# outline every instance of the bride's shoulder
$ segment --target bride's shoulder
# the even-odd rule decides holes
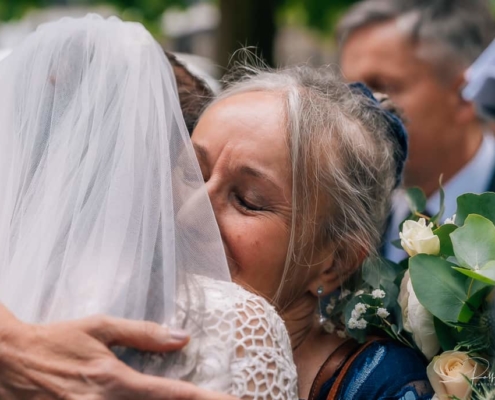
[[[245,399],[272,398],[297,399],[297,373],[293,360],[289,336],[284,323],[274,308],[263,298],[246,290],[235,283],[201,277],[196,281],[204,289],[204,301],[207,308],[221,314],[222,326],[226,326],[229,332],[234,332],[234,356],[230,365],[232,374],[233,388],[232,393]]]
[[[225,281],[216,280],[204,277],[200,277],[199,282],[205,290],[206,298],[210,309],[222,309],[224,312],[231,311],[236,324],[238,333],[243,331],[253,333],[259,336],[270,336],[281,347],[290,351],[291,347],[289,337],[286,329],[285,324],[273,306],[260,296],[248,291],[236,283]]]
[[[239,285],[233,282],[216,280],[205,277],[200,277],[199,281],[205,290],[208,297],[208,301],[218,301],[223,303],[227,303],[238,310],[244,308],[247,314],[246,317],[260,315],[258,316],[266,315],[274,320],[278,320],[283,323],[275,308],[262,297],[251,292],[245,289]]]

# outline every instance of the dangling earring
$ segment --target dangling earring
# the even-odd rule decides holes
[[[323,290],[323,286],[319,286],[317,289],[318,301],[319,319],[318,321],[320,325],[324,325],[327,320],[327,319],[323,313],[322,306],[322,300]]]

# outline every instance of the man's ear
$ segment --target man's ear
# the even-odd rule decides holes
[[[465,100],[462,95],[462,90],[466,83],[465,79],[464,72],[458,75],[452,82],[452,90],[454,91],[454,95],[456,99],[456,111],[453,115],[453,117],[457,123],[465,125],[476,121],[478,118],[475,107],[473,103]]]
[[[181,108],[190,136],[191,135],[201,113],[205,107],[214,96],[213,92],[206,82],[202,79],[192,74],[185,65],[180,62],[175,55],[169,52],[165,51],[167,57],[172,66],[176,80]]]

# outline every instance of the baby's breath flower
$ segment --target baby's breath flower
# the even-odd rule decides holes
[[[342,338],[346,338],[347,336],[346,332],[343,330],[336,330],[336,333],[338,337]]]
[[[369,306],[367,304],[361,303],[357,303],[354,308],[355,310],[361,314],[364,314]]]
[[[361,313],[354,309],[351,312],[351,316],[352,318],[357,320],[358,319],[361,317]]]
[[[454,214],[451,218],[447,218],[444,222],[444,224],[453,224],[455,225],[456,214]]]
[[[325,309],[327,314],[331,314],[335,307],[336,306],[332,304],[328,304]]]
[[[387,310],[386,308],[381,308],[380,306],[377,311],[377,315],[381,318],[387,318],[390,314]]]
[[[380,289],[376,289],[372,291],[372,297],[373,299],[384,298],[386,294],[385,291],[384,291]]]
[[[326,332],[331,333],[333,333],[334,332],[336,327],[335,326],[330,320],[326,320],[323,324],[323,328]]]
[[[349,328],[350,329],[356,329],[358,326],[358,321],[354,318],[352,317],[348,320],[347,325]]]
[[[357,320],[357,329],[363,330],[366,329],[368,323],[365,319],[361,318],[362,319]]]
[[[364,294],[364,290],[357,290],[359,291],[355,292],[354,296],[356,297],[361,295]]]
[[[346,297],[351,294],[351,291],[347,289],[343,289],[340,294],[339,297],[339,299],[342,299]]]

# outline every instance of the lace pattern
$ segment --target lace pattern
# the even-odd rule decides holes
[[[185,329],[191,333],[191,341],[183,351],[174,356],[149,354],[141,356],[121,356],[128,364],[141,371],[156,375],[186,380],[205,388],[232,394],[244,400],[297,400],[297,375],[288,334],[283,321],[272,306],[263,299],[245,290],[234,283],[218,281],[203,277],[197,277],[197,283],[202,289],[189,294],[181,293],[181,302],[189,301],[187,314],[179,312],[177,318]],[[201,330],[196,329],[201,325]]]
[[[272,307],[265,300],[238,287],[236,299],[237,316],[235,321],[237,326],[236,345],[236,353],[233,365],[233,394],[239,396],[244,399],[285,400],[297,399],[297,373],[293,362],[290,341],[283,321]]]

